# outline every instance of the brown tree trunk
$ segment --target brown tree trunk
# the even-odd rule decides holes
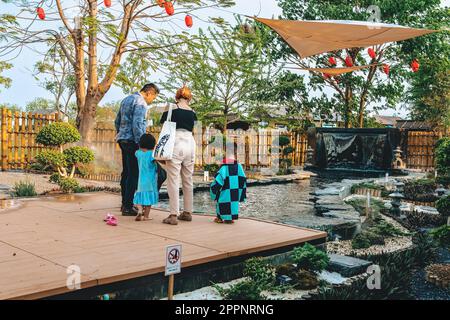
[[[87,145],[93,141],[95,125],[96,125],[96,121],[95,117],[96,113],[96,109],[99,101],[91,97],[87,97],[84,105],[79,110],[77,120],[78,125],[78,129],[82,138],[82,144]]]

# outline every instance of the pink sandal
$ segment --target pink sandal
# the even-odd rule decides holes
[[[118,225],[118,221],[116,217],[112,216],[106,223],[108,225],[112,226],[116,226]]]
[[[113,215],[109,213],[108,213],[104,219],[102,220],[105,222],[109,221],[110,219],[114,217],[114,215]]]

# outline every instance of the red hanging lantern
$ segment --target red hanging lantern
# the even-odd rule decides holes
[[[332,56],[330,56],[328,60],[330,64],[331,65],[333,66],[337,64],[336,61],[336,59]]]
[[[330,79],[331,77],[331,75],[327,73],[324,73],[323,76],[324,79]]]
[[[45,20],[45,16],[46,17],[44,9],[42,7],[38,7],[37,10],[37,12],[39,19],[44,20]]]
[[[164,7],[166,1],[164,0],[157,0],[157,5],[158,3],[159,7],[162,7],[160,8]]]
[[[375,59],[377,54],[376,53],[374,49],[373,48],[369,48],[368,51],[368,56],[369,54],[370,58]]]
[[[352,67],[353,65],[353,61],[351,57],[349,56],[347,56],[345,60],[345,63],[347,67]]]
[[[385,64],[383,66],[383,72],[387,75],[389,75],[390,71],[390,65],[386,64]]]
[[[420,66],[419,62],[415,59],[414,59],[411,64],[412,71],[414,72],[418,72],[420,68]]]
[[[188,15],[186,15],[185,19],[185,23],[187,27],[191,28],[193,25],[193,20],[192,16]]]
[[[166,12],[169,16],[171,16],[175,13],[174,8],[172,2],[168,1],[166,1],[164,5]]]
[[[111,8],[111,0],[104,0],[104,2],[105,6],[109,8],[110,6]]]

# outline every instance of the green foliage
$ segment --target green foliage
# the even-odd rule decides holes
[[[410,283],[412,271],[416,268],[427,264],[435,259],[436,247],[426,234],[416,234],[413,238],[414,247],[410,250],[391,253],[386,253],[374,256],[371,255],[359,257],[369,261],[380,266],[382,279],[380,290],[372,290],[368,289],[366,279],[357,280],[349,286],[344,286],[336,288],[324,287],[319,288],[319,294],[312,297],[316,300],[387,300],[410,299]]]
[[[12,82],[11,78],[2,76],[2,72],[12,68],[12,64],[4,62],[5,61],[0,61],[0,86],[5,86],[3,87],[9,88],[10,87]],[[1,27],[0,29],[1,31]]]
[[[259,285],[255,282],[251,280],[245,280],[233,285],[229,289],[224,289],[216,285],[214,287],[224,299],[229,300],[264,300],[264,298],[261,294],[261,289]]]
[[[36,162],[40,164],[44,169],[47,168],[51,168],[54,170],[58,170],[59,167],[62,167],[66,165],[66,160],[64,155],[58,151],[54,150],[45,150],[41,152],[35,157]]]
[[[93,151],[85,147],[83,147],[76,146],[64,150],[63,155],[65,156],[66,162],[68,165],[87,164],[93,161],[94,159],[94,155]]]
[[[431,229],[430,233],[434,240],[441,246],[446,247],[450,247],[450,226],[444,225],[440,227],[432,230]]]
[[[436,209],[445,217],[450,215],[450,195],[446,195],[448,196],[441,197],[436,203]]]
[[[55,101],[39,97],[26,104],[25,109],[27,112],[40,113],[53,113],[57,111],[56,105]]]
[[[294,278],[295,280],[294,288],[301,290],[309,290],[314,289],[319,286],[319,281],[316,274],[308,270],[299,269],[296,273]]]
[[[371,225],[367,227],[353,239],[352,240],[352,249],[363,249],[368,248],[374,245],[385,245],[385,238],[390,237],[404,236],[406,234],[383,219],[379,217],[375,219]]]
[[[446,137],[438,141],[435,152],[436,169],[438,173],[438,182],[450,187],[450,137]]]
[[[36,137],[36,142],[41,144],[45,146],[60,146],[69,143],[73,143],[79,141],[81,137],[78,131],[75,127],[70,124],[62,122],[54,122],[42,128]]]
[[[287,157],[296,150],[291,146],[291,141],[289,137],[284,135],[282,135],[273,141],[271,145],[278,146],[276,147],[270,148],[269,152],[277,151],[279,154],[279,160],[278,158],[279,166],[279,170],[278,174],[281,175],[290,174],[290,168],[292,165],[292,159]]]
[[[62,178],[60,174],[56,172],[52,174],[51,175],[49,178],[49,182],[59,184]]]
[[[212,164],[205,164],[203,167],[203,168],[205,171],[209,171],[211,176],[214,176],[219,170],[220,166],[218,164],[214,163]]]
[[[446,114],[441,111],[448,107],[448,76],[444,73],[438,78],[439,70],[448,71],[449,49],[448,31],[444,30],[449,24],[449,9],[440,6],[440,1],[436,0],[415,1],[411,0],[400,1],[394,0],[379,1],[363,0],[332,0],[318,1],[296,0],[279,0],[278,4],[282,11],[280,19],[303,20],[349,20],[368,21],[371,14],[367,9],[370,5],[377,5],[381,11],[382,22],[406,25],[412,27],[438,29],[445,31],[409,40],[384,45],[381,53],[379,49],[376,61],[371,61],[365,52],[366,48],[352,48],[348,50],[337,50],[332,53],[340,61],[350,54],[357,65],[364,65],[372,62],[389,64],[392,68],[389,77],[383,74],[378,66],[339,76],[339,83],[331,79],[325,79],[320,75],[312,75],[307,85],[306,91],[314,90],[320,95],[301,105],[306,109],[317,115],[327,115],[338,112],[347,124],[363,125],[369,123],[363,119],[368,115],[366,107],[370,104],[376,110],[395,107],[405,96],[408,80],[413,79],[413,88],[409,91],[415,94],[411,101],[420,105],[419,112],[427,112],[427,106],[436,107],[433,114],[440,115]],[[266,46],[272,50],[270,55],[274,61],[293,61],[303,67],[329,67],[328,54],[319,55],[301,60],[289,45],[274,33],[272,38],[267,40]],[[412,74],[407,67],[414,58],[419,59],[423,68],[417,73]],[[430,72],[426,71],[424,66],[429,66]],[[329,87],[333,90],[330,96]],[[373,77],[368,75],[374,73]]]
[[[365,216],[366,214],[367,201],[366,198],[355,198],[345,201],[348,204],[354,207],[357,212],[361,214],[359,215]],[[374,216],[378,216],[384,208],[384,202],[380,200],[373,198],[371,198],[371,211]]]
[[[75,178],[66,177],[62,177],[59,181],[59,185],[62,192],[63,191],[64,193],[68,193],[77,192],[81,190],[80,186],[78,182]]]
[[[13,195],[16,197],[32,197],[37,195],[36,189],[35,188],[35,184],[30,182],[24,181],[19,181],[21,182],[16,182],[13,188]]]
[[[382,185],[378,185],[372,182],[363,182],[351,186],[351,193],[355,193],[357,189],[364,189],[379,190],[383,190],[384,188]]]
[[[303,246],[294,248],[291,255],[292,259],[297,265],[299,269],[304,269],[310,271],[315,271],[319,272],[323,270],[328,266],[329,262],[329,258],[327,254],[323,251],[319,249],[308,243]]]
[[[252,258],[247,260],[245,264],[244,271],[244,276],[248,277],[258,285],[260,286],[262,290],[269,288],[274,285],[276,278],[275,274],[275,270],[265,259],[261,258]]]
[[[432,202],[436,200],[436,196],[434,194],[437,186],[434,180],[430,179],[418,179],[416,180],[412,180],[405,183],[404,191],[404,195],[406,199],[417,201],[428,202]]]

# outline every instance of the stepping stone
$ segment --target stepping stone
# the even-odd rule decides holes
[[[327,270],[336,272],[346,277],[350,277],[366,272],[368,267],[373,264],[372,262],[352,257],[339,255],[335,254],[329,254],[330,262]]]
[[[355,209],[351,206],[346,204],[324,204],[326,205],[316,203],[315,208],[319,214],[331,211],[352,211]]]

